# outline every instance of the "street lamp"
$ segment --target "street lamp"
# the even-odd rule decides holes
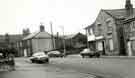
[[[62,29],[63,35],[63,39],[64,51],[64,57],[66,54],[66,49],[65,40],[64,35],[65,37],[64,32],[64,26],[58,26]]]

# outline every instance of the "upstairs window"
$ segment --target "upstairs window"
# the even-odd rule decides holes
[[[113,30],[112,25],[113,27],[113,22],[109,17],[106,21],[107,27],[108,32],[110,33],[111,32],[112,34],[112,28]]]
[[[112,23],[113,23],[111,19],[109,17],[106,21],[108,27],[112,27]]]
[[[102,35],[102,24],[101,23],[97,23],[97,25],[98,35]]]
[[[93,35],[93,31],[92,28],[90,28],[87,30],[88,32],[87,31],[88,35]]]

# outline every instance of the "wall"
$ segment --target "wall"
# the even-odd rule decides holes
[[[46,51],[54,49],[53,48],[52,44],[52,40],[50,39],[32,39],[32,46],[33,52],[42,51]]]

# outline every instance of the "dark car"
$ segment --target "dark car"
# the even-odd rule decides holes
[[[30,60],[33,62],[31,63],[48,63],[49,62],[49,58],[48,55],[43,52],[37,52],[33,54],[31,58],[30,56]]]
[[[49,57],[63,57],[64,56],[63,53],[60,52],[56,50],[54,51],[49,51],[48,54]]]
[[[82,57],[82,58],[86,57],[86,56],[91,58],[94,57],[98,57],[99,58],[100,57],[100,53],[99,52],[93,51],[89,49],[84,49],[84,50],[80,52],[80,54]]]

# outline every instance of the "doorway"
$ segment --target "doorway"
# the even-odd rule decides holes
[[[128,41],[127,44],[128,52],[128,56],[132,56],[132,52],[131,45],[131,41]]]
[[[103,48],[102,55],[106,55],[105,50],[105,41],[102,41]]]

